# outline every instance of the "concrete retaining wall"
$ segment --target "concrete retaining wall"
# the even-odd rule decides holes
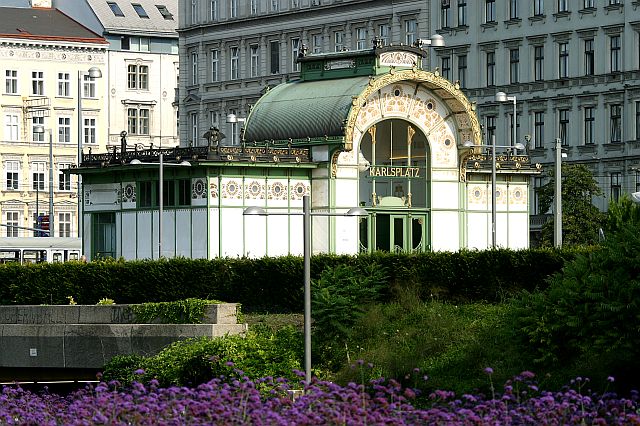
[[[244,334],[247,329],[247,324],[237,324],[237,304],[232,304],[209,305],[206,311],[203,324],[138,324],[133,313],[128,305],[0,306],[0,367],[19,368],[100,368],[114,356],[127,354],[154,355],[166,346],[176,341],[196,337],[216,337],[231,334]]]

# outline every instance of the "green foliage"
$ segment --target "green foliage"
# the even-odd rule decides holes
[[[607,217],[605,231],[605,236],[619,231],[628,226],[640,226],[640,205],[634,203],[626,193],[616,202],[615,200],[611,200],[607,213]]]
[[[379,300],[386,289],[388,278],[384,269],[372,264],[363,266],[359,268],[351,265],[339,265],[333,268],[325,269],[321,274],[319,279],[313,282],[311,295],[312,299],[313,334],[317,354],[324,359],[324,363],[329,363],[333,361],[325,358],[327,354],[331,354],[333,358],[341,352],[356,320],[363,315],[368,305]]]
[[[621,366],[630,366],[629,361],[637,359],[640,354],[640,245],[640,226],[629,225],[608,236],[601,249],[581,255],[567,264],[561,272],[553,275],[547,291],[525,295],[517,304],[518,312],[517,318],[518,324],[529,344],[535,349],[537,361],[544,366],[558,362],[565,364],[605,358],[611,375]],[[640,370],[636,367],[633,374],[640,375]]]
[[[111,305],[115,304],[115,301],[113,299],[109,298],[101,298],[97,303],[97,305]]]
[[[206,305],[218,304],[223,302],[212,300],[205,300],[193,298],[169,302],[152,302],[129,306],[136,317],[137,321],[144,323],[150,323],[158,321],[171,324],[194,324],[201,323],[205,312]]]
[[[244,375],[253,379],[270,376],[295,379],[293,369],[300,369],[301,361],[303,357],[303,340],[300,332],[291,327],[285,327],[273,332],[261,327],[254,329],[245,336],[228,336],[216,338],[206,338],[190,339],[173,343],[154,356],[150,357],[126,356],[116,356],[104,366],[104,380],[117,380],[126,386],[134,380],[142,382],[156,378],[162,386],[177,385],[196,385],[217,377],[223,376],[229,380]],[[139,369],[144,370],[144,374],[137,375],[133,372]]]
[[[563,244],[568,245],[591,244],[597,244],[599,240],[599,229],[603,227],[605,220],[605,216],[597,207],[592,204],[592,197],[603,194],[591,171],[583,164],[562,164],[562,210]],[[541,212],[550,211],[555,198],[555,177],[552,169],[546,173],[550,180],[537,190]],[[554,223],[552,219],[544,224],[542,232],[542,245],[553,246]]]

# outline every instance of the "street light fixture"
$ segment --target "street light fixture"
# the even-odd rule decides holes
[[[500,91],[495,94],[495,102],[505,102],[512,101],[513,105],[513,113],[512,134],[512,138],[511,145],[514,146],[516,145],[517,135],[516,136],[517,118],[517,105],[516,96],[509,96],[504,92]]]
[[[83,130],[82,103],[84,82],[83,81],[83,77],[86,73],[91,79],[100,78],[102,77],[102,73],[100,69],[96,67],[92,67],[86,71],[78,70],[77,105],[78,117],[77,128],[78,132],[77,155],[77,167],[79,168],[82,163],[82,150]],[[83,235],[82,225],[83,223],[82,217],[83,213],[82,188],[82,177],[80,173],[78,173],[78,191],[77,195],[78,207],[78,237],[80,240],[82,254],[84,252]]]
[[[633,202],[640,204],[640,192],[635,192],[631,194],[631,198]]]
[[[311,285],[310,270],[311,248],[311,216],[338,216],[353,217],[368,216],[368,212],[364,209],[360,207],[351,208],[345,213],[330,213],[324,212],[312,213],[310,206],[310,197],[306,194],[303,198],[303,209],[302,213],[290,212],[266,212],[263,208],[255,206],[248,207],[244,210],[243,215],[257,215],[261,216],[280,215],[285,215],[290,216],[303,214],[303,245],[304,267],[304,351],[305,379],[308,385],[311,383]]]
[[[517,143],[512,146],[499,146],[495,144],[495,135],[492,135],[491,145],[482,145],[484,144],[476,145],[470,141],[466,141],[463,146],[468,148],[479,147],[485,147],[491,149],[492,160],[491,165],[492,166],[491,170],[492,174],[491,183],[492,201],[491,205],[492,235],[492,248],[496,248],[497,244],[496,231],[497,214],[496,205],[496,185],[497,177],[496,154],[496,148],[519,149],[524,149],[524,145],[521,143]]]
[[[231,113],[226,116],[226,122],[232,124],[234,127],[237,123],[245,123],[246,122],[246,118],[237,117],[235,113]],[[232,132],[231,143],[235,144],[236,135],[235,128],[235,126]],[[244,129],[244,124],[243,125],[243,129],[240,131],[241,135],[241,140]]]
[[[53,167],[53,153],[52,130],[47,128],[49,135],[49,232],[48,236],[54,236],[54,190]],[[33,127],[33,131],[36,133],[43,134],[45,133],[45,129],[43,125],[38,124]],[[38,216],[40,212],[36,211],[36,216]],[[37,206],[35,210],[38,210]]]
[[[159,187],[158,192],[159,198],[159,208],[158,231],[158,258],[162,257],[162,239],[163,223],[164,201],[163,197],[164,177],[164,157],[163,153],[159,153],[159,163],[144,163],[137,159],[130,160],[130,165],[159,165]],[[188,167],[192,164],[185,160],[177,164],[171,163],[170,166],[184,166]]]

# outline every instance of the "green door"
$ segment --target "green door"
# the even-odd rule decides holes
[[[377,213],[373,217],[371,245],[371,250],[393,252],[422,252],[428,250],[428,244],[426,244],[426,215],[381,213]]]

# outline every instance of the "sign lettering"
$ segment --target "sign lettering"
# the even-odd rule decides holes
[[[371,166],[369,169],[369,176],[374,177],[395,177],[412,178],[416,178],[420,177],[420,167],[403,167],[381,166]]]

